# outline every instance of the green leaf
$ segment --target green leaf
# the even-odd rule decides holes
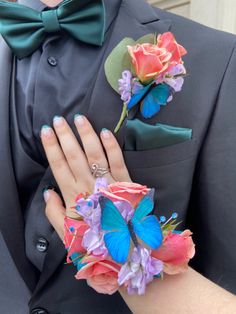
[[[175,224],[174,224],[176,220],[174,220],[169,223],[163,226],[162,227],[162,232],[166,234],[167,233],[170,231],[174,231],[179,224],[181,224],[181,221]]]
[[[130,45],[135,45],[135,41],[131,38],[124,38],[112,51],[110,55],[108,57],[105,63],[105,71],[106,77],[113,89],[119,93],[118,85],[118,81],[121,77],[124,70],[131,70],[131,60],[127,51],[127,46]]]
[[[142,44],[146,43],[155,44],[156,42],[156,34],[149,34],[145,35],[137,40],[136,43],[137,44]]]

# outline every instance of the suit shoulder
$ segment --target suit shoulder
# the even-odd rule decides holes
[[[214,49],[220,47],[226,49],[227,46],[230,50],[235,46],[236,42],[236,35],[223,31],[217,30],[213,28],[206,26],[202,24],[181,16],[153,7],[157,14],[160,18],[169,19],[172,21],[172,30],[178,39],[178,37],[182,38],[191,39],[196,42],[200,42],[203,46],[205,43],[207,47]]]

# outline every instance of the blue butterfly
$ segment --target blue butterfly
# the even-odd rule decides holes
[[[127,260],[130,251],[131,239],[136,247],[138,244],[138,238],[142,240],[146,245],[152,249],[157,249],[161,244],[163,239],[161,227],[156,217],[153,215],[146,216],[153,210],[154,204],[150,197],[151,196],[145,196],[138,205],[131,220],[127,223],[117,208],[111,200],[103,196],[102,195],[99,199],[100,206],[102,211],[101,216],[101,224],[102,230],[106,232],[104,236],[104,241],[107,249],[113,260],[123,265]]]
[[[168,99],[171,94],[173,94],[173,88],[172,88],[168,85],[164,83],[163,84],[153,85],[153,81],[152,83],[137,91],[137,93],[132,96],[127,106],[128,109],[131,109],[141,101],[142,101],[141,106],[141,113],[144,118],[150,118],[154,116],[155,114],[159,112],[161,105],[166,105]]]

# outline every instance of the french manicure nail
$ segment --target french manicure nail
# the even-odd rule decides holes
[[[101,134],[102,132],[102,137],[105,139],[109,139],[111,135],[109,130],[105,128],[103,128]]]
[[[43,194],[45,202],[47,203],[50,197],[50,191],[49,190],[45,190]]]
[[[84,116],[80,115],[81,114],[76,114],[74,117],[75,122],[79,127],[83,127],[85,125],[85,121]]]
[[[48,137],[50,137],[53,133],[52,132],[52,128],[51,127],[47,125],[43,125],[41,129],[41,135]]]
[[[63,118],[60,116],[55,116],[53,119],[53,121],[54,125],[59,127],[63,125]]]
[[[46,193],[46,191],[49,190],[57,191],[57,188],[53,185],[50,184],[46,185],[42,190],[43,195],[45,191]]]

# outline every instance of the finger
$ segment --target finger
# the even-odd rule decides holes
[[[87,159],[73,132],[72,130],[64,118],[56,116],[53,121],[54,127],[66,159],[73,174],[76,179],[81,178],[88,178],[91,174],[90,169],[88,165]]]
[[[90,167],[94,164],[100,165],[98,166],[102,168],[107,168],[109,167],[107,159],[105,155],[104,150],[99,137],[97,135],[92,126],[89,122],[85,116],[77,115],[75,117],[75,124],[83,145],[84,150]]]
[[[54,191],[50,190],[48,190],[44,192],[44,198],[46,203],[46,207],[45,212],[48,219],[51,224],[58,234],[59,236],[62,240],[63,242],[64,236],[64,219],[66,211],[64,207],[61,199],[58,194]]]
[[[70,182],[74,181],[74,177],[68,164],[65,158],[65,156],[59,144],[56,136],[52,128],[48,126],[43,126],[41,133],[41,138],[44,149],[50,166],[54,176],[58,184],[61,191],[67,191],[69,186],[68,182]]]
[[[111,174],[115,181],[131,181],[128,171],[126,167],[121,149],[116,139],[112,133],[112,132],[106,129],[103,129],[101,133],[101,140],[106,152],[106,153],[110,167]]]

